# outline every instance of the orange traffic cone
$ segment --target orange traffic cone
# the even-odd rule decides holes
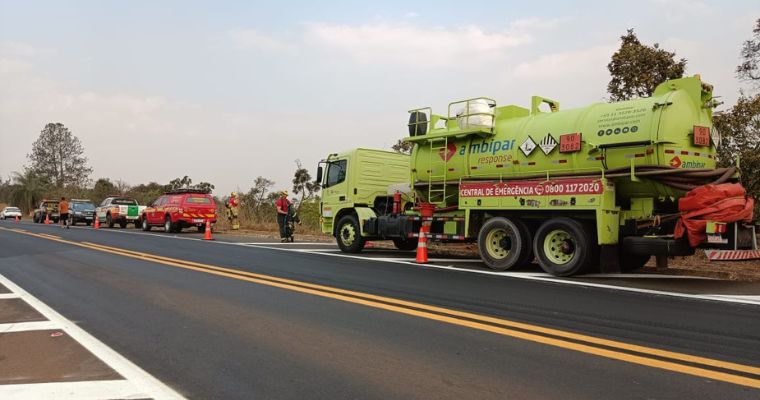
[[[416,255],[416,263],[428,263],[427,238],[427,232],[428,228],[423,221],[423,225],[421,227],[419,235],[418,244]]]
[[[50,223],[49,214],[46,213],[45,218],[45,219],[44,223],[49,225]]]
[[[365,247],[364,245],[365,250],[367,248],[373,248],[375,247],[373,243],[371,241],[367,241],[366,243],[365,241]]]
[[[210,220],[206,220],[205,234],[203,240],[215,240],[212,238],[211,229],[211,225]]]
[[[99,220],[97,216],[95,216],[94,221],[93,228],[97,230],[98,229],[100,228]]]

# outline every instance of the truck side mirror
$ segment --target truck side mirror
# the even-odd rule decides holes
[[[321,184],[322,180],[323,170],[322,166],[318,166],[315,182]]]

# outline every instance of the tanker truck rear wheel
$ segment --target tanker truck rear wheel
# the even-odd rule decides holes
[[[495,270],[507,270],[516,266],[524,265],[532,261],[531,240],[530,232],[526,225],[520,220],[515,218],[494,217],[487,220],[480,230],[478,237],[478,245],[480,256],[488,267]]]
[[[586,268],[594,263],[596,241],[593,231],[590,226],[570,218],[561,217],[548,220],[541,225],[536,233],[533,246],[539,264],[544,271],[555,276],[569,276],[583,272]]]
[[[361,235],[358,219],[352,215],[346,215],[339,220],[336,233],[336,239],[339,247],[343,252],[352,253],[357,253],[361,252],[365,244],[364,238]]]

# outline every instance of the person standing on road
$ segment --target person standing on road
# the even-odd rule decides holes
[[[225,205],[227,208],[227,216],[230,226],[232,230],[238,230],[240,226],[239,221],[239,201],[237,192],[232,192],[230,197]]]
[[[61,197],[59,204],[59,220],[61,224],[61,228],[69,229],[68,221],[69,213],[69,205],[65,198],[66,197]]]
[[[289,193],[285,190],[280,192],[280,198],[276,201],[277,218],[277,222],[279,226],[279,230],[280,234],[281,242],[286,242],[288,238],[287,237],[286,226],[290,202],[287,197]]]

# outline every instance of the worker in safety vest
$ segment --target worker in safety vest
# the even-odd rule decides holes
[[[230,226],[232,230],[238,230],[240,226],[238,217],[239,215],[239,203],[240,205],[238,194],[237,192],[232,192],[230,197],[225,205],[227,208],[227,218],[229,222]]]

